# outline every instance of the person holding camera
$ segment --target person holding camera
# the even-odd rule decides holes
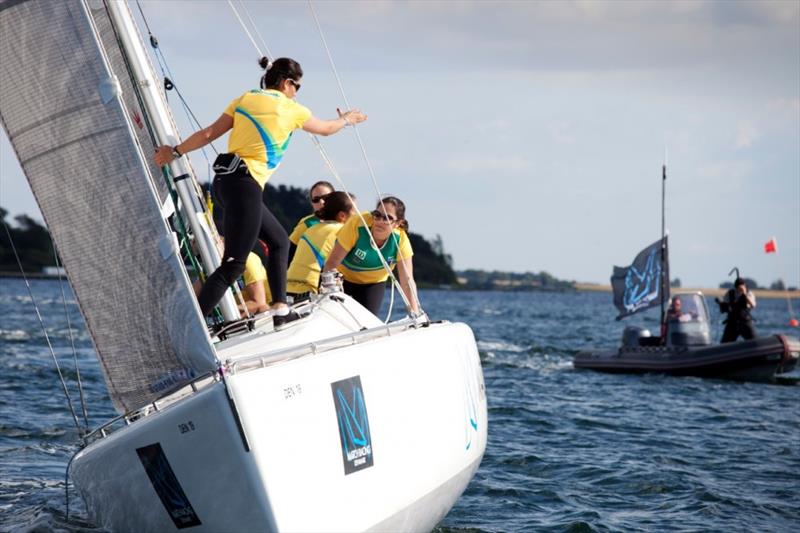
[[[740,336],[749,341],[757,336],[750,311],[756,307],[756,297],[748,290],[744,279],[737,277],[734,283],[734,288],[727,292],[723,300],[716,298],[715,300],[719,306],[721,313],[727,313],[727,318],[724,322],[725,326],[721,343],[735,342]]]

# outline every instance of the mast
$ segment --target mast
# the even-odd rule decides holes
[[[107,2],[108,12],[117,29],[123,50],[131,67],[136,87],[138,87],[146,112],[152,119],[157,144],[175,146],[179,141],[178,132],[167,106],[159,91],[160,84],[156,80],[133,18],[127,4],[121,1],[113,0]],[[221,263],[221,258],[205,222],[205,208],[190,184],[196,180],[185,156],[174,160],[170,165],[176,188],[192,230],[203,267],[208,272],[213,272]],[[228,290],[219,305],[225,321],[238,320],[239,314],[232,294]]]
[[[661,219],[662,223],[661,242],[660,292],[661,314],[661,331],[662,343],[665,343],[666,327],[665,288],[666,262],[665,220],[665,193],[666,175],[667,153],[665,147],[665,153],[664,162],[662,166],[662,186]],[[670,280],[666,280],[667,284]]]

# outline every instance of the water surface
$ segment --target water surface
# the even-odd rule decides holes
[[[800,487],[800,386],[738,383],[712,379],[614,375],[572,369],[571,358],[581,347],[615,345],[622,331],[607,293],[514,293],[421,291],[422,302],[432,318],[466,322],[475,332],[483,363],[489,406],[489,445],[477,475],[439,529],[449,531],[796,531],[800,522],[798,491]],[[76,433],[54,365],[23,282],[4,278],[0,283],[0,426],[0,531],[95,531],[74,491],[70,493],[70,518],[66,519],[64,481],[66,465],[76,448]],[[78,359],[92,427],[115,415],[76,304],[67,286],[67,306],[74,333],[74,356],[58,281],[33,281],[32,287],[73,399],[78,404],[73,357]],[[760,299],[756,314],[759,333],[791,333],[785,301]],[[656,310],[627,321],[655,329]],[[718,312],[711,308],[715,339],[721,335]]]

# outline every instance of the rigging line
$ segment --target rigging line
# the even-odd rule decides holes
[[[342,97],[345,104],[346,109],[352,109],[346,94],[340,77],[323,31],[314,8],[312,0],[308,0],[309,7],[317,28],[328,58]],[[366,151],[366,149],[356,124],[351,124],[366,164],[376,192],[378,194],[378,198],[382,198],[383,196],[378,185],[376,176]]]
[[[168,168],[163,166],[162,170],[175,210],[175,218],[178,222],[180,232],[182,237],[180,245],[184,245],[186,249],[185,253],[189,258],[191,263],[201,280],[204,281],[204,273],[188,244],[188,234],[181,216],[177,196],[175,192],[174,181]],[[165,79],[168,73],[171,79],[173,76],[163,53],[158,46],[157,40],[150,30],[148,22],[140,4],[137,0],[137,5],[150,37],[151,45],[154,49],[157,60],[163,76]],[[173,81],[169,79],[178,96],[185,111],[199,128],[203,128]],[[219,234],[209,211],[205,211],[207,225],[213,237],[218,238]],[[209,191],[211,186],[211,178],[210,173],[211,163],[207,155],[205,147],[201,151],[206,161],[208,172],[208,179]],[[242,306],[246,309],[245,300],[237,286],[234,286],[234,292]],[[204,197],[203,193],[195,179],[191,180],[196,192],[200,198]],[[141,98],[137,90],[136,94],[144,116],[148,117]],[[135,79],[126,58],[123,53],[123,57],[131,79]],[[215,153],[219,154],[214,144],[209,143]],[[154,135],[151,130],[151,139],[154,145],[156,144]],[[123,48],[118,38],[119,47]],[[184,206],[185,211],[190,206]],[[168,98],[165,90],[165,99]]]
[[[322,157],[335,179],[341,184],[344,191],[352,201],[353,201],[343,181],[338,174],[317,137],[312,134],[309,134],[313,142],[317,147]],[[371,245],[378,251],[378,255],[384,268],[387,272],[393,283],[399,287],[399,283],[384,258],[371,233],[367,232],[370,238]],[[243,21],[236,9],[231,0],[227,1],[235,15],[241,26],[256,49],[260,56],[264,56]],[[361,146],[362,153],[367,163],[376,190],[380,199],[382,196],[376,181],[375,176],[366,154],[366,150],[354,125],[354,130]],[[320,27],[317,21],[317,26],[319,30],[335,73],[338,82],[339,78],[334,64]],[[407,308],[410,308],[410,304],[403,291],[398,290]],[[356,210],[358,215],[365,227],[368,226],[360,211]],[[417,303],[418,307],[421,312],[421,306],[416,291],[413,296]],[[393,231],[390,235],[394,240],[399,250],[399,243]],[[347,99],[340,81],[339,85],[343,95],[345,103],[347,104]],[[311,7],[316,21],[317,19],[312,6]]]
[[[343,181],[339,176],[317,137],[311,134],[309,134],[313,142],[319,150],[322,157],[332,174],[341,185],[344,191],[352,201],[353,201]],[[391,269],[388,265],[370,231],[368,232],[370,239],[371,245],[378,251],[378,255],[384,268],[388,273],[391,278],[393,283],[399,284]],[[236,9],[231,0],[227,0],[229,5],[233,11],[241,26],[260,55],[263,56],[257,44],[254,40]],[[402,290],[400,291],[407,308],[411,307]],[[358,209],[357,211],[358,215],[365,227],[367,227],[366,222]],[[396,240],[393,231],[390,235]],[[415,298],[419,304],[419,300],[414,293]],[[380,191],[378,191],[379,196],[380,198]],[[395,242],[399,247],[399,243]]]
[[[351,108],[340,77],[323,31],[315,10],[313,4],[312,0],[308,0],[309,7],[324,47],[346,108],[347,109]],[[352,126],[363,157],[366,164],[374,187],[378,197],[381,201],[381,208],[386,216],[385,207],[382,200],[383,196],[380,190],[375,173],[365,147],[357,127],[354,123]],[[422,311],[421,304],[418,294],[412,285],[413,296],[420,311]],[[399,249],[399,243],[393,231],[390,235]],[[402,290],[400,292],[407,307],[409,303]],[[394,280],[394,277],[390,270],[390,274]]]
[[[202,130],[202,126],[178,87],[174,82],[175,78],[169,67],[166,57],[161,49],[158,45],[158,40],[152,33],[140,2],[137,0],[137,6],[149,34],[151,46],[155,50],[155,54],[163,78],[169,77],[172,87],[175,91],[190,122]],[[208,181],[211,182],[210,171],[211,164],[206,151],[206,147],[202,147],[200,150],[206,162],[208,170]],[[216,155],[220,154],[219,153],[212,141],[209,145]],[[168,98],[166,89],[164,98]]]
[[[253,29],[267,53],[266,56],[271,62],[274,57],[268,47],[265,41],[261,35],[256,24],[250,14],[244,2],[241,0],[239,3],[244,11]]]
[[[158,146],[155,131],[149,114],[137,82],[137,77],[125,52],[125,48],[120,35],[109,10],[108,4],[104,3],[106,14],[115,37],[127,75],[133,86],[133,92],[135,96],[142,114],[142,118],[147,127],[148,132],[151,142],[154,147]],[[182,222],[180,207],[177,201],[176,195],[172,195],[173,203],[177,218]],[[111,71],[109,58],[105,57],[107,68]],[[197,190],[198,185],[195,179],[190,180]],[[146,152],[142,146],[140,146],[141,153],[143,157]],[[192,207],[184,205],[185,212]],[[164,169],[162,168],[162,174],[166,179],[168,178],[164,173]],[[125,113],[128,113],[127,107],[123,106]],[[170,187],[168,179],[167,184],[168,191]],[[130,125],[130,117],[126,117],[129,123]],[[151,176],[154,183],[155,177]],[[188,236],[188,232],[184,233]]]
[[[84,434],[79,422],[67,387],[56,356],[37,304],[27,277],[23,267],[7,223],[3,220],[3,225],[17,263],[28,291],[32,303],[46,342],[53,360],[72,416],[77,430],[80,437]]]
[[[142,18],[145,24],[148,34],[152,37],[153,35],[150,29],[149,25],[142,9],[141,4],[139,0],[137,0],[136,3]]]
[[[137,83],[137,78],[134,73],[133,69],[127,56],[124,52],[125,48],[107,4],[105,0],[104,4],[107,15],[118,46],[121,52],[121,57],[129,78],[133,86],[133,91],[142,113],[142,117],[147,127],[151,142],[155,148],[157,145],[157,141],[153,126],[141,93]],[[192,176],[191,182],[199,199],[203,197],[196,179]],[[178,202],[173,194],[173,202],[177,218],[182,222],[181,214]],[[167,187],[170,188],[168,176],[164,176],[167,181]],[[107,65],[110,71],[110,61],[106,58]],[[192,207],[184,205],[185,212]],[[213,233],[217,233],[215,226],[211,225],[214,229]],[[142,156],[145,152],[142,148]],[[184,234],[188,236],[188,231]],[[146,19],[144,24],[147,25]],[[162,168],[162,175],[164,171]]]
[[[255,41],[250,32],[247,28],[243,20],[236,9],[236,8],[231,0],[227,0],[230,7],[240,24],[243,29],[258,53],[260,58],[264,56],[264,55],[258,45]]]
[[[129,60],[125,52],[125,47],[109,10],[106,0],[104,3],[105,10],[119,50],[128,77],[133,87],[133,91],[142,113],[142,118],[146,126],[152,145],[157,147],[157,142],[155,132],[138,87],[137,78],[134,73]],[[108,70],[113,73],[110,58],[106,56],[105,50],[102,46],[104,56]],[[131,114],[123,104],[127,116]],[[126,116],[127,122],[131,122],[130,117]],[[142,146],[142,154],[146,153]]]
[[[81,408],[87,433],[89,429],[88,415],[80,371],[71,324],[61,272],[59,257],[56,248],[55,243],[51,237],[51,242],[55,261],[55,265],[58,271],[58,277],[67,325],[73,356],[77,380]]]

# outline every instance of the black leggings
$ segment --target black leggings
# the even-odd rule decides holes
[[[289,242],[287,233],[275,217],[263,203],[261,187],[250,175],[247,169],[243,167],[235,173],[224,176],[216,176],[214,180],[214,190],[217,201],[224,211],[223,233],[225,237],[225,246],[221,265],[208,278],[202,288],[198,299],[203,315],[209,315],[222,298],[225,292],[244,272],[246,259],[259,238],[267,244],[269,252],[266,268],[273,302],[286,302],[286,279]]]
[[[378,316],[384,295],[386,286],[386,281],[369,284],[364,284],[354,283],[344,280],[343,284],[344,292],[352,297],[374,314]]]

